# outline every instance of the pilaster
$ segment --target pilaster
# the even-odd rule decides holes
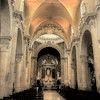
[[[21,86],[20,88],[21,84],[21,78],[22,64],[23,58],[23,54],[17,54],[16,57],[16,67],[15,65],[16,69],[15,74],[16,72],[15,76],[16,74],[15,79],[15,91],[18,92],[21,90]]]
[[[0,36],[0,92],[1,90],[0,95],[1,99],[3,96],[7,96],[6,89],[5,85],[6,87],[6,81],[8,80],[6,76],[7,72],[6,74],[7,70],[7,69],[9,66],[8,62],[9,64],[9,55],[10,43],[11,37],[9,36]]]
[[[88,69],[88,63],[87,56],[85,55],[81,55],[80,58],[81,63],[80,61],[81,67],[82,72],[81,70],[82,74],[81,72],[82,76],[82,90],[90,90],[91,87],[89,86],[89,82]]]

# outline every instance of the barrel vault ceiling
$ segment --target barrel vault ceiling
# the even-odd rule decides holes
[[[50,24],[56,25],[64,31],[64,36],[69,42],[71,33],[71,26],[73,29],[75,34],[76,32],[77,34],[77,29],[80,18],[80,6],[81,0],[25,0],[25,21],[27,34],[28,32],[29,34],[33,39],[34,34],[42,24],[43,27],[43,25]]]

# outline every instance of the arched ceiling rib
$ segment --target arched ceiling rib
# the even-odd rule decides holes
[[[62,28],[65,32],[66,33],[65,36],[67,39],[70,38],[70,33],[71,35],[70,28],[72,24],[74,31],[78,30],[77,29],[78,22],[80,15],[79,17],[80,12],[79,9],[80,11],[79,7],[80,9],[80,4],[81,0],[25,0],[25,19],[26,27],[30,34],[31,36],[41,24],[41,23],[48,22],[46,23],[50,22],[54,22],[61,26]]]

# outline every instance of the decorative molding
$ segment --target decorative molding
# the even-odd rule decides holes
[[[66,51],[69,56],[71,52],[71,51],[72,50],[68,49]]]
[[[23,54],[16,54],[16,58],[15,59],[17,63],[20,63],[22,60]]]
[[[64,33],[64,30],[61,28],[60,28],[57,26],[53,24],[47,24],[45,25],[44,25],[38,28],[34,34],[39,34],[40,35],[42,33],[52,34],[59,33],[57,34],[61,33]]]
[[[51,41],[47,41],[47,45],[51,45],[53,43]]]
[[[97,15],[97,13],[87,13],[85,17],[81,19],[79,30],[81,30],[86,24],[90,24],[89,23],[92,18],[93,20],[96,19]]]
[[[23,12],[19,11],[14,11],[13,14],[14,19],[15,17],[15,22],[19,25],[17,26],[22,28],[22,30],[23,34],[25,30],[24,19]]]
[[[75,45],[78,45],[80,41],[80,37],[76,37],[75,40]]]
[[[100,9],[100,0],[96,0],[96,11],[97,13]]]
[[[9,49],[10,47],[11,46],[7,45],[2,44],[2,46],[0,43],[0,50],[1,52],[4,51],[2,52],[6,51],[6,53]]]
[[[2,50],[9,49],[10,45],[9,45],[12,38],[10,37],[12,36],[0,36],[0,48],[2,48]]]
[[[21,52],[20,54],[16,54],[16,57],[22,57],[23,55]]]
[[[11,3],[12,9],[14,9],[15,1],[16,0],[12,0],[10,1]]]
[[[27,35],[25,35],[24,38],[25,44],[29,45],[30,41],[30,37]]]
[[[23,14],[23,12],[21,11],[14,11],[13,13],[13,17],[16,18],[21,19],[19,20],[23,20],[24,19]]]
[[[10,41],[12,39],[11,36],[0,36],[0,41],[2,39],[6,39]]]
[[[29,51],[32,52],[33,52],[33,48],[29,48]]]
[[[77,37],[74,37],[71,43],[71,47],[74,45],[78,45],[80,41],[80,37],[79,36],[75,36]]]
[[[97,13],[91,13],[87,14],[85,22],[86,20],[87,24],[92,20],[95,20],[97,16]]]
[[[57,44],[53,44],[53,43],[49,45],[45,44],[41,44],[37,47],[39,48],[33,48],[35,49],[34,53],[35,52],[33,55],[37,56],[41,49],[42,50],[44,48],[48,47],[52,47],[56,49],[57,51],[58,49],[58,53],[59,52],[61,57],[64,55],[63,52],[62,48],[58,45]]]
[[[29,40],[30,38],[30,36],[29,35],[25,35],[24,38],[24,40]]]
[[[96,0],[96,5],[100,5],[100,0]]]

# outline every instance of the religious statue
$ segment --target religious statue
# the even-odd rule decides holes
[[[49,68],[47,70],[47,76],[50,76],[51,72]]]

